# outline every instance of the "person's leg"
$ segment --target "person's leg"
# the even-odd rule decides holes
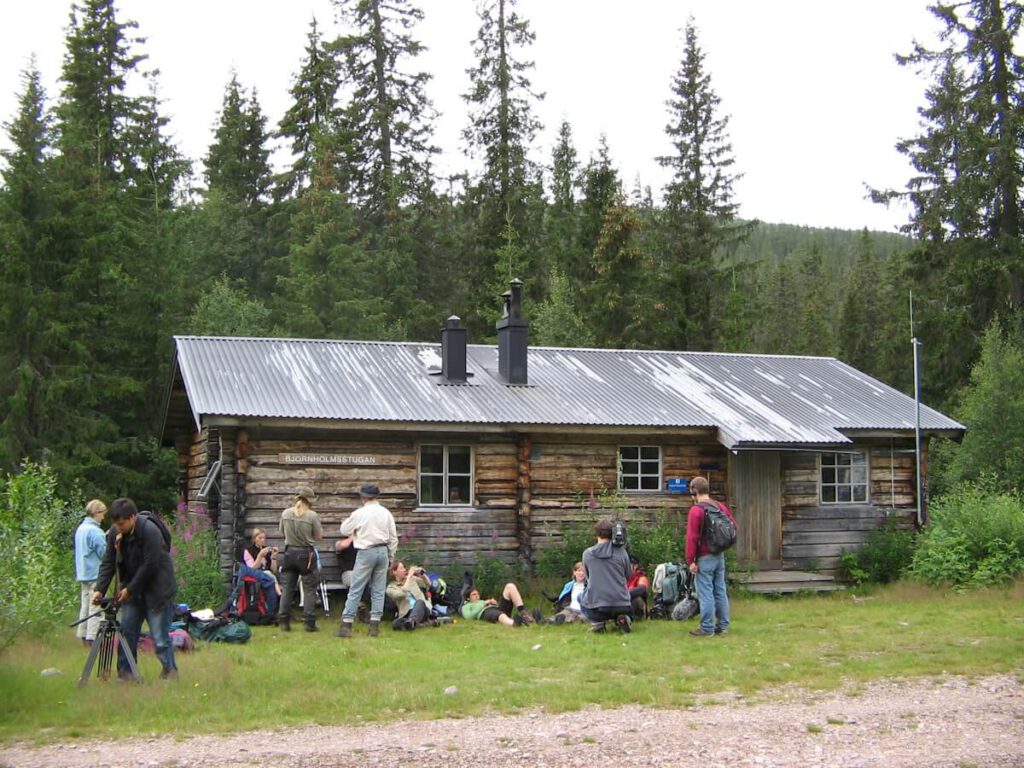
[[[307,574],[301,575],[304,596],[303,607],[303,613],[305,628],[309,631],[315,630],[316,626],[316,599],[319,576],[318,571],[314,570]]]
[[[389,559],[387,548],[382,546],[368,550],[372,563],[372,569],[370,577],[371,595],[370,619],[371,625],[381,620],[384,610],[384,599],[387,582],[387,572]]]
[[[521,623],[528,624],[533,623],[533,619],[529,615],[517,586],[510,582],[505,585],[502,592],[503,602],[507,601],[518,611]]]
[[[144,608],[137,599],[132,599],[120,606],[118,616],[121,632],[125,641],[124,645],[118,643],[118,655],[117,668],[119,677],[131,676],[131,670],[125,654],[125,645],[137,661],[138,640],[141,630],[142,622],[145,616]]]
[[[724,554],[718,554],[719,564],[715,571],[713,588],[715,608],[717,616],[717,623],[714,630],[720,634],[728,631],[730,623],[730,606],[727,592],[725,558]]]
[[[369,554],[373,550],[358,550],[352,573],[352,583],[342,614],[341,620],[343,624],[351,625],[355,620],[361,598],[373,572],[373,566]]]
[[[583,617],[591,623],[591,631],[596,632],[604,632],[606,617],[602,611],[585,607],[581,607]]]
[[[715,623],[714,588],[713,584],[716,555],[705,555],[697,559],[698,571],[695,580],[697,597],[700,605],[700,631],[706,634],[713,634]]]
[[[95,627],[90,634],[88,630],[93,623],[93,619],[85,620],[87,616],[99,609],[91,605],[92,593],[92,586],[94,582],[79,582],[80,586],[80,605],[79,618],[80,622],[76,628],[76,636],[86,644],[95,638],[96,632]]]
[[[513,618],[504,612],[503,612],[498,614],[497,618],[497,622],[503,626],[512,627],[516,626],[516,623]]]
[[[287,566],[283,572],[284,580],[283,592],[281,598],[278,609],[278,622],[284,627],[289,623],[291,618],[290,609],[298,578],[298,572]]]
[[[156,654],[162,665],[161,678],[175,677],[177,672],[172,644],[169,635],[173,609],[172,603],[159,606],[146,608],[146,617],[149,628],[154,640]]]

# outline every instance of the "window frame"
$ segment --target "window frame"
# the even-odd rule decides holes
[[[817,478],[819,503],[823,505],[866,505],[871,503],[870,472],[870,453],[866,450],[860,451],[838,452],[818,452],[818,465]],[[853,481],[854,468],[863,466],[863,483]],[[847,482],[839,482],[839,472],[846,468],[851,476]],[[840,499],[840,488],[849,489],[849,499]],[[864,499],[855,499],[855,489],[863,487]],[[834,497],[831,501],[825,498],[825,488],[832,488]],[[827,482],[825,478],[826,470],[833,470],[833,480]],[[840,462],[840,457],[849,457],[850,461],[847,465]],[[831,463],[826,461],[826,457],[831,457]],[[860,461],[856,462],[855,457],[859,457]]]
[[[628,494],[659,493],[664,491],[664,453],[663,446],[647,444],[619,444],[616,451],[617,475],[617,491]],[[654,475],[643,472],[643,464],[654,460],[643,458],[643,449],[654,449],[658,451],[657,485],[653,488],[642,488],[642,482],[644,477],[653,477]],[[638,470],[636,474],[631,473],[625,476],[623,471],[623,449],[637,449],[637,456],[635,460],[638,465]],[[627,476],[636,478],[638,488],[624,488],[623,481]]]
[[[474,446],[469,443],[428,442],[417,445],[417,506],[434,508],[453,507],[474,507],[473,496],[475,472],[475,455]],[[423,473],[423,448],[438,447],[443,449],[442,471],[438,473],[434,472]],[[442,478],[442,497],[445,501],[437,502],[423,502],[423,476]],[[449,457],[451,448],[466,448],[469,453],[469,473],[456,472],[452,473],[449,468]],[[456,502],[447,501],[450,496],[450,479],[452,477],[469,477],[469,498],[464,501]]]

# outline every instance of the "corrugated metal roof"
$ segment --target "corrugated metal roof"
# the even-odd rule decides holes
[[[850,443],[841,430],[914,430],[914,399],[833,358],[681,352],[530,347],[528,354],[529,385],[509,386],[498,375],[497,347],[469,345],[467,385],[449,385],[440,375],[440,344],[252,338],[176,337],[177,360],[197,425],[204,416],[219,416],[467,424],[666,427],[717,427],[726,446]],[[960,432],[964,426],[923,405],[920,420],[924,430]]]

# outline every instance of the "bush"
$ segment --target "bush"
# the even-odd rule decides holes
[[[226,598],[225,579],[220,567],[216,533],[205,509],[201,504],[196,511],[190,511],[181,503],[174,521],[167,521],[172,537],[172,554],[178,587],[176,601],[186,603],[194,609],[203,608],[219,608]]]
[[[914,531],[901,528],[897,517],[888,517],[880,527],[870,533],[864,543],[856,550],[844,550],[840,556],[841,568],[853,584],[883,584],[897,581],[912,561],[917,536]]]
[[[1024,507],[1018,493],[999,491],[990,479],[964,485],[934,502],[930,509],[931,521],[921,534],[908,572],[912,577],[933,585],[950,585],[956,587],[983,587],[1007,582],[1024,572]]]
[[[58,478],[48,466],[26,462],[19,474],[0,477],[0,582],[4,587],[0,603],[0,654],[22,633],[37,634],[50,630],[66,621],[79,600],[74,568],[73,537],[81,505],[76,501],[67,501],[57,496]]]

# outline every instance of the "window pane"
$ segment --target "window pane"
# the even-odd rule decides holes
[[[836,464],[843,466],[850,466],[852,458],[850,454],[836,454]]]
[[[862,486],[854,486],[852,490],[853,501],[858,502],[862,502],[866,501],[866,487],[861,485]]]
[[[867,469],[863,466],[856,466],[851,469],[851,482],[855,484],[865,485],[867,480]]]
[[[641,464],[641,473],[646,474],[658,476],[660,473],[660,464],[656,461],[643,461]]]
[[[821,454],[821,463],[823,467],[828,466],[834,466],[836,462],[835,461],[835,454]]]
[[[470,478],[467,476],[454,476],[449,478],[449,504],[467,504],[471,502],[470,491]]]
[[[831,486],[823,486],[821,490],[823,502],[835,502],[836,498],[836,491],[835,487]]]
[[[638,490],[638,478],[635,476],[624,476],[621,479],[621,488],[624,490]]]
[[[454,473],[469,474],[470,470],[470,450],[469,446],[451,446],[449,449],[449,472]]]
[[[443,446],[430,445],[421,447],[421,456],[420,469],[421,473],[427,472],[432,473],[443,473]]]
[[[855,454],[850,458],[852,459],[851,463],[854,465],[866,466],[867,460],[866,454],[862,453],[857,453],[859,454]]]
[[[623,461],[621,469],[623,475],[635,475],[639,473],[639,462],[635,461]]]
[[[822,468],[822,482],[825,483],[834,484],[835,482],[836,470],[833,468]]]
[[[641,478],[641,488],[645,490],[658,490],[660,487],[659,478],[656,476],[645,476]]]
[[[850,487],[846,486],[840,486],[836,489],[838,496],[838,501],[843,502],[847,502],[851,501],[851,491]]]
[[[420,485],[421,489],[420,504],[440,504],[444,502],[443,495],[443,477],[436,475],[421,476]]]
[[[660,448],[657,446],[646,446],[640,448],[641,454],[641,458],[646,459],[654,459],[656,460],[660,458]]]
[[[837,468],[836,473],[837,483],[846,484],[850,483],[850,468]]]
[[[620,448],[620,456],[622,460],[632,459],[636,460],[639,456],[639,451],[638,447],[632,446],[625,446]]]

